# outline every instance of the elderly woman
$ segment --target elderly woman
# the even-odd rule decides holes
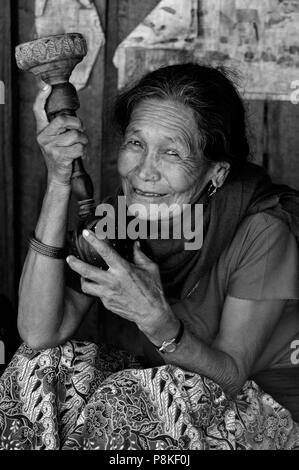
[[[298,263],[296,193],[288,188],[274,186],[263,169],[248,162],[249,148],[246,135],[244,106],[232,82],[224,72],[210,67],[188,64],[165,67],[149,74],[119,98],[116,107],[116,119],[123,136],[117,165],[123,187],[115,194],[125,196],[127,205],[141,204],[150,218],[151,204],[177,204],[183,213],[184,204],[203,204],[203,246],[198,250],[184,250],[185,239],[144,239],[135,243],[132,262],[125,260],[107,243],[88,230],[84,232],[85,239],[105,261],[109,269],[104,271],[70,255],[65,261],[44,256],[30,248],[20,284],[19,331],[25,343],[15,356],[1,382],[5,400],[15,400],[19,415],[10,410],[3,421],[2,440],[23,448],[148,449],[257,449],[294,448],[299,445],[299,427],[290,417],[299,422],[299,371],[292,348],[299,336],[299,267]],[[39,143],[48,168],[48,186],[34,237],[43,244],[61,248],[65,246],[73,160],[84,154],[87,140],[81,120],[63,115],[49,123],[43,108],[52,89],[46,87],[39,93],[35,106]],[[95,300],[100,302],[103,345],[70,341]],[[116,208],[118,198],[110,199]],[[251,380],[253,376],[263,391]]]

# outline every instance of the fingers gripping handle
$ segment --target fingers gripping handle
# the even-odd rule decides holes
[[[84,218],[94,213],[95,204],[93,199],[94,195],[93,185],[90,176],[86,173],[81,157],[73,161],[72,189],[79,205],[79,214],[80,218]],[[80,105],[76,90],[72,84],[68,82],[53,86],[51,95],[49,97],[46,104],[46,111],[49,121],[62,114],[67,115],[75,116],[76,112]]]

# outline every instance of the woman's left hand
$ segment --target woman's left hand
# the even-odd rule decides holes
[[[71,255],[67,260],[69,267],[81,275],[81,288],[84,293],[91,296],[99,297],[107,309],[120,316],[130,321],[135,322],[139,329],[156,345],[160,345],[166,338],[173,338],[179,329],[179,323],[166,300],[164,294],[158,265],[151,261],[141,250],[137,241],[134,246],[134,264],[130,263],[122,258],[106,241],[98,239],[94,233],[89,231],[84,231],[83,236],[100,255],[109,267],[109,271],[104,271],[99,268],[88,264]]]

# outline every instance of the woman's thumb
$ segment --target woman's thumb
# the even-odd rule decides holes
[[[134,263],[139,266],[144,265],[142,266],[147,265],[149,266],[154,265],[153,261],[144,254],[141,248],[140,242],[138,240],[134,245]]]
[[[49,123],[45,109],[46,103],[52,91],[52,87],[49,85],[45,83],[43,83],[41,88],[36,98],[33,108],[34,113],[37,125],[37,132],[40,133]]]

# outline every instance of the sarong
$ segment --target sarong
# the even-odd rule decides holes
[[[293,421],[290,413],[256,385],[253,381],[248,381],[235,399],[229,399],[218,384],[207,378],[172,365],[144,369],[141,361],[128,353],[105,345],[97,345],[87,342],[70,341],[65,344],[49,350],[35,351],[24,344],[19,348],[0,380],[0,449],[5,450],[174,450],[182,451],[195,450],[290,450],[299,449],[299,425]]]

